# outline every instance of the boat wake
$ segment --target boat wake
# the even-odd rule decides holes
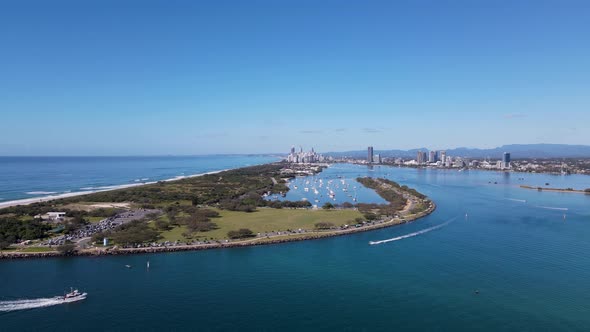
[[[539,206],[536,206],[536,207],[544,209],[553,210],[566,211],[570,210],[568,208],[558,207]]]
[[[50,298],[26,299],[10,301],[0,301],[0,312],[7,312],[47,307],[68,303],[75,302],[86,298],[86,293],[84,293],[82,297],[70,299],[65,299],[61,296]]]
[[[526,203],[527,201],[522,199],[506,198],[504,199],[517,202]]]
[[[370,245],[374,245],[397,241],[400,240],[408,238],[413,237],[430,232],[443,227],[449,224],[457,218],[455,217],[441,224],[431,227],[415,232],[408,234],[396,237],[389,239],[377,241],[370,241],[369,243]]]

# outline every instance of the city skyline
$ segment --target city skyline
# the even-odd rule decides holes
[[[589,154],[585,151],[590,151],[590,144],[586,145],[580,144],[564,144],[540,143],[538,144],[511,144],[499,146],[494,146],[489,149],[477,147],[460,146],[454,147],[445,147],[441,149],[431,148],[425,146],[406,149],[400,149],[395,147],[381,146],[377,148],[370,146],[367,148],[373,148],[373,158],[386,157],[390,152],[399,153],[401,152],[407,154],[404,156],[415,156],[415,152],[424,152],[426,161],[431,160],[430,152],[437,153],[436,158],[440,159],[439,153],[445,154],[449,150],[485,151],[502,149],[506,147],[515,146],[530,147],[543,146],[550,146],[547,153],[550,154],[557,148],[566,147],[574,148],[574,151],[583,148],[584,152],[573,152],[572,158],[583,157]],[[55,155],[45,154],[8,154],[4,155],[0,154],[0,157],[102,157],[123,157],[178,156],[191,156],[232,155],[286,155],[297,152],[293,150],[301,151],[306,147],[302,144],[298,145],[292,145],[287,153],[284,147],[280,151],[235,153],[231,152],[225,153],[221,152],[215,153],[163,153],[143,154],[139,153],[121,154],[69,154],[59,154]],[[356,146],[350,149],[337,151],[333,150],[316,149],[317,144],[309,147],[310,151],[320,154],[344,154],[348,153],[357,154],[367,153],[367,149],[363,150],[361,146]],[[521,158],[526,158],[530,157],[525,153]],[[563,158],[549,156],[546,158]],[[496,157],[493,154],[485,157]],[[534,152],[543,152],[542,149]],[[564,158],[570,158],[568,155]],[[385,155],[380,154],[385,153]]]

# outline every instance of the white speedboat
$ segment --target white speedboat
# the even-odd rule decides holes
[[[79,289],[75,289],[71,288],[71,292],[67,293],[62,297],[57,297],[60,299],[64,302],[73,302],[82,300],[86,298],[87,294],[88,293],[82,293],[77,290]]]

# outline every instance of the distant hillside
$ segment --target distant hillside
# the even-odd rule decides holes
[[[505,145],[497,148],[489,149],[459,148],[446,150],[448,156],[455,156],[475,158],[501,158],[504,152],[510,152],[513,159],[524,158],[562,158],[583,157],[590,158],[590,146],[584,145],[548,144],[514,144],[510,145]],[[379,154],[383,157],[415,158],[417,151],[429,151],[425,148],[408,150],[375,150],[374,154]],[[366,150],[357,150],[359,151],[335,152],[325,153],[328,155],[336,157],[341,157],[345,156],[359,158],[364,158],[368,155]]]

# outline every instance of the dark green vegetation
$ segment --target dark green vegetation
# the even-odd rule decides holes
[[[315,224],[315,228],[319,230],[323,230],[330,229],[336,226],[332,223],[328,222],[319,222]]]
[[[100,202],[132,202],[152,207],[166,202],[189,201],[194,205],[218,205],[222,208],[233,210],[253,210],[259,205],[265,206],[265,202],[261,199],[261,195],[269,191],[273,193],[285,192],[289,189],[283,183],[273,184],[272,177],[280,178],[280,172],[284,165],[280,163],[269,164],[249,167],[196,177],[187,178],[168,182],[163,181],[153,184],[98,193],[66,199],[69,202],[85,201]]]
[[[399,191],[400,185],[392,181],[385,179],[381,179],[377,180],[372,178],[365,177],[367,178],[357,178],[357,181],[366,187],[374,190],[384,199],[390,203],[390,208],[394,210],[401,210],[405,205],[407,201]]]
[[[333,204],[329,202],[327,202],[321,207],[326,210],[333,209],[335,208]]]
[[[304,208],[312,206],[309,202],[269,202],[263,199],[262,195],[267,192],[276,193],[289,191],[284,182],[274,183],[271,178],[281,179],[281,171],[286,164],[275,163],[249,167],[212,174],[173,181],[97,193],[22,206],[11,207],[0,210],[0,217],[4,221],[0,225],[0,242],[10,244],[25,240],[42,238],[47,236],[46,232],[55,227],[39,221],[29,220],[36,215],[42,215],[51,211],[66,211],[67,218],[61,225],[57,233],[69,234],[89,223],[92,218],[98,219],[111,217],[124,210],[111,208],[102,208],[86,210],[68,208],[81,205],[85,202],[130,202],[148,208],[165,208],[166,218],[153,218],[142,221],[143,225],[149,220],[154,220],[154,227],[148,229],[139,227],[139,223],[133,223],[130,231],[125,226],[107,234],[95,235],[112,237],[115,242],[120,244],[131,243],[134,239],[140,243],[156,240],[153,230],[165,231],[177,226],[186,226],[188,239],[194,233],[210,231],[218,227],[209,219],[217,217],[217,213],[211,210],[199,209],[198,205],[207,205],[233,211],[255,212],[257,207],[269,206],[275,208]],[[193,206],[188,206],[178,203],[189,201]],[[132,236],[133,231],[140,234],[136,237]],[[122,233],[121,237],[115,234]]]
[[[55,202],[43,202],[24,206],[18,206],[6,208],[0,210],[0,247],[28,240],[41,239],[47,237],[50,230],[55,229],[50,234],[70,234],[81,227],[87,224],[90,217],[98,217],[105,218],[110,217],[121,211],[117,209],[97,209],[89,212],[82,210],[64,208],[63,206],[57,206]],[[64,212],[69,217],[58,225],[52,225],[39,219],[34,219],[33,216],[45,214],[48,212],[57,210]]]
[[[0,249],[5,249],[11,244],[21,242],[27,240],[32,240],[46,237],[46,232],[52,228],[36,219],[19,220],[14,217],[4,217],[0,219]]]
[[[292,202],[288,201],[276,202],[270,202],[261,197],[265,193],[274,193],[287,192],[289,189],[281,178],[288,177],[281,174],[281,170],[286,166],[283,162],[249,167],[196,177],[167,182],[162,181],[155,184],[97,193],[79,197],[70,198],[64,201],[69,203],[82,201],[103,202],[131,202],[141,205],[146,208],[151,208],[169,205],[184,201],[190,201],[193,206],[203,205],[210,206],[215,206],[225,210],[249,212],[254,212],[257,207],[288,208],[307,208],[312,206],[310,202]],[[273,183],[272,178],[279,179],[277,184]]]
[[[135,220],[119,226],[113,230],[109,230],[94,234],[91,239],[95,243],[101,243],[104,238],[108,238],[113,242],[120,245],[128,245],[148,243],[154,242],[160,239],[160,231],[164,231],[169,229],[173,226],[167,221],[162,219],[156,219],[160,216],[157,214],[151,214],[140,220]],[[190,219],[189,215],[182,221],[178,220],[174,216],[175,223]],[[155,220],[153,223],[154,227],[150,227],[147,223],[153,220]]]
[[[241,239],[255,237],[255,235],[253,231],[249,229],[245,228],[242,228],[236,231],[234,230],[228,232],[227,236],[231,239]]]
[[[416,214],[421,212],[427,209],[427,205],[422,202],[420,202],[416,204],[409,210],[410,215],[411,214]]]
[[[57,247],[57,251],[63,255],[71,255],[75,253],[76,251],[76,245],[73,243],[69,241]]]
[[[143,220],[136,220],[120,226],[114,230],[95,234],[92,239],[96,242],[100,241],[105,237],[112,239],[115,243],[123,245],[129,245],[156,242],[160,238],[159,232],[148,226],[148,224]]]
[[[264,203],[268,206],[268,207],[277,209],[286,208],[308,208],[312,207],[312,204],[308,201],[272,201]]]
[[[65,234],[71,234],[77,230],[78,229],[88,224],[88,220],[83,217],[79,216],[76,216],[72,218],[69,218],[63,222],[63,227],[64,225],[63,232]]]
[[[357,181],[366,187],[374,190],[384,199],[390,204],[367,204],[359,203],[357,206],[359,210],[365,217],[369,221],[378,219],[381,216],[393,216],[400,211],[402,211],[408,202],[408,199],[413,196],[419,201],[411,207],[409,213],[414,214],[422,211],[427,208],[423,202],[427,197],[413,189],[404,185],[402,186],[395,182],[387,179],[379,178],[377,179],[366,177],[364,178],[357,178]]]
[[[155,222],[156,228],[163,231],[171,229],[171,228],[185,226],[186,231],[183,235],[187,238],[192,238],[197,233],[210,231],[218,228],[217,224],[211,221],[211,218],[219,218],[219,213],[210,209],[203,208],[199,208],[195,206],[169,205],[165,210],[165,216],[159,217]]]

